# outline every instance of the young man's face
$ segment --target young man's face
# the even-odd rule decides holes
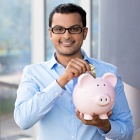
[[[79,53],[81,51],[80,49],[82,45],[83,41],[84,40],[86,39],[87,31],[89,29],[85,28],[81,33],[77,34],[70,34],[67,29],[66,32],[63,34],[53,34],[55,33],[51,32],[51,29],[49,28],[50,39],[51,39],[56,50],[57,55],[58,53],[62,55],[69,56]],[[52,25],[51,27],[58,27],[60,26],[65,28],[69,28],[73,26],[75,27],[79,27],[83,28],[83,26],[80,15],[79,13],[63,14],[59,13],[55,13],[53,16],[52,21]],[[61,28],[60,29],[61,31]]]

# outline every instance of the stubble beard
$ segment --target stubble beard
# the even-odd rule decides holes
[[[64,56],[71,56],[77,53],[81,48],[81,46],[76,50],[73,51],[73,52],[66,54],[68,53],[64,53],[58,50],[57,50],[59,54],[60,54]],[[70,46],[66,46],[64,47],[68,47]],[[73,45],[73,47],[74,47],[74,46]]]

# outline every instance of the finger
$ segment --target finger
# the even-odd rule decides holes
[[[109,120],[112,114],[112,111],[110,111],[107,113]]]
[[[74,78],[79,76],[80,75],[79,70],[70,64],[68,64],[68,67],[67,65],[66,69],[69,73],[73,73],[74,77]]]
[[[80,120],[80,113],[77,108],[76,110],[75,108],[76,114],[76,115]]]
[[[95,114],[93,112],[92,116],[94,121],[95,119],[95,121],[99,120],[99,117]]]
[[[70,61],[72,61],[79,66],[80,66],[81,70],[81,74],[86,72],[87,70],[86,65],[82,62],[77,59],[73,59]]]
[[[84,120],[84,114],[79,112],[77,109],[75,109],[76,113],[76,115],[83,123],[87,125],[88,124],[86,120]]]
[[[81,113],[80,120],[86,125],[88,125],[88,120],[86,120],[84,119],[84,115],[85,114]]]
[[[79,75],[83,73],[83,71],[84,71],[82,66],[76,61],[74,60],[76,59],[72,59],[69,63],[70,66],[73,67],[78,70],[79,74]],[[86,68],[85,67],[85,69],[86,69]]]
[[[78,60],[86,66],[86,70],[90,73],[90,67],[87,61],[77,58],[76,59]]]
[[[97,116],[94,114],[92,114],[92,118],[93,116],[92,120],[82,120],[83,123],[87,125],[92,125],[96,126],[98,124],[99,120],[98,116]]]
[[[84,114],[80,112],[80,118],[81,120],[84,119]]]

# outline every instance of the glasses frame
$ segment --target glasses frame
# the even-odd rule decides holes
[[[81,28],[81,32],[78,33],[71,33],[69,30],[74,27],[70,27],[70,28],[64,28],[64,27],[62,27],[63,28],[65,29],[63,33],[54,33],[53,30],[55,27],[52,28],[50,27],[51,30],[54,34],[64,34],[66,32],[67,29],[70,34],[80,34],[86,27],[84,27],[82,28],[82,27],[78,27]],[[61,26],[60,27],[61,27]]]

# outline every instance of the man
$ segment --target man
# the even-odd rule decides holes
[[[84,51],[81,48],[83,42],[86,38],[88,30],[86,26],[86,12],[80,7],[76,5],[72,4],[63,4],[56,7],[51,13],[49,19],[49,34],[56,51],[52,57],[50,61],[25,67],[21,82],[17,92],[17,99],[15,105],[14,115],[16,123],[23,129],[27,129],[31,127],[39,121],[40,128],[38,140],[104,140],[106,136],[111,139],[131,140],[133,135],[133,131],[132,116],[130,111],[128,105],[124,92],[123,88],[123,84],[120,77],[117,73],[117,68],[114,66],[88,57]],[[118,80],[115,88],[116,96],[116,101],[114,106],[112,110],[108,112],[109,119],[103,120],[99,119],[97,115],[93,113],[93,120],[84,120],[83,116],[77,109],[75,112],[75,109],[72,98],[73,89],[77,82],[77,78],[83,73],[87,72],[88,73],[90,72],[90,68],[89,63],[95,66],[96,73],[97,77],[102,77],[102,75],[108,72],[114,73],[117,77]]]

